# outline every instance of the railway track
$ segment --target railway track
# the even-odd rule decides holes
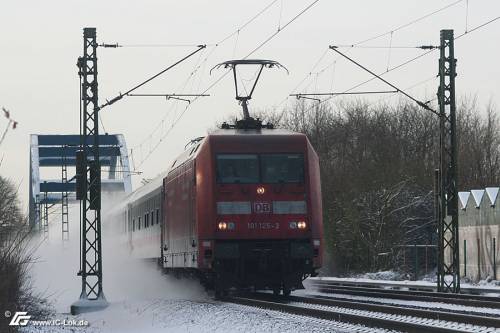
[[[360,296],[379,298],[387,298],[405,300],[431,302],[438,302],[459,305],[500,309],[500,297],[479,295],[463,294],[454,294],[414,290],[403,290],[383,289],[379,287],[375,287],[371,284],[364,286],[359,284],[351,285],[347,285],[343,282],[338,282],[315,280],[307,283],[307,287],[314,289],[320,292],[332,294],[333,293]]]
[[[441,311],[417,309],[397,306],[364,303],[350,300],[326,299],[322,298],[293,296],[287,297],[277,297],[269,294],[259,293],[252,293],[239,296],[227,297],[224,301],[255,307],[311,317],[360,325],[371,327],[408,332],[500,332],[500,319],[491,317]]]
[[[437,292],[437,288],[434,283],[430,284],[430,283],[411,281],[398,281],[376,280],[372,280],[364,279],[360,280],[347,278],[331,278],[325,279],[316,277],[307,279],[306,282],[315,283],[325,283],[333,285],[354,286],[380,288],[395,290],[409,290],[429,292]],[[474,295],[478,296],[492,293],[495,294],[500,295],[500,290],[496,288],[476,286],[461,286],[461,295]]]

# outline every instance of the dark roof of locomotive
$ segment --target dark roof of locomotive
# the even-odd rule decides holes
[[[259,130],[255,129],[221,129],[209,134],[209,136],[217,136],[240,135],[283,135],[289,136],[292,135],[303,136],[303,133],[296,132],[284,129],[266,129],[264,128]]]
[[[257,130],[225,129],[214,132],[207,136],[208,141],[217,146],[221,145],[232,144],[255,145],[255,146],[272,144],[287,145],[293,145],[302,146],[306,144],[308,140],[305,134],[282,129],[263,129]]]

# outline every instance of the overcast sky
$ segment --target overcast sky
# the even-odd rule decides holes
[[[294,100],[287,95],[293,92],[316,92],[343,91],[369,78],[369,74],[327,50],[331,44],[352,44],[387,32],[453,3],[457,3],[442,11],[404,28],[360,45],[402,47],[422,45],[438,45],[440,29],[452,28],[457,36],[500,15],[500,0],[428,0],[410,1],[384,0],[378,1],[356,0],[345,1],[321,0],[288,26],[283,26],[313,1],[297,0],[257,1],[222,0],[216,1],[109,1],[33,1],[2,1],[0,8],[0,105],[8,108],[20,127],[9,133],[0,148],[0,174],[20,183],[23,201],[27,202],[29,174],[29,133],[60,134],[78,133],[78,81],[76,60],[82,53],[82,27],[97,27],[98,42],[117,43],[128,47],[113,49],[99,49],[99,97],[102,102],[129,88],[164,68],[195,49],[195,44],[207,44],[207,49],[141,89],[138,93],[195,93],[203,91],[225,71],[208,72],[214,65],[225,60],[245,57],[281,27],[281,32],[249,57],[278,60],[291,72],[272,70],[264,72],[249,108],[283,107]],[[191,138],[204,135],[217,121],[238,113],[240,109],[235,100],[232,78],[228,75],[207,92],[212,96],[198,99],[187,108],[185,102],[151,98],[129,97],[102,111],[102,120],[107,133],[124,133],[129,149],[133,147],[135,163],[143,175],[134,177],[134,186],[144,177],[150,178],[165,170],[171,161]],[[456,45],[458,95],[477,95],[480,103],[499,102],[500,19],[457,40]],[[431,78],[437,74],[438,52],[434,52],[387,74],[385,78],[404,89],[424,81],[409,91],[418,98],[427,100],[435,96],[437,81]],[[408,48],[357,48],[342,50],[379,74],[425,51]],[[383,83],[373,81],[357,90],[387,90]],[[240,27],[271,3],[270,7],[238,33]],[[6,119],[0,116],[0,131],[7,125]],[[164,47],[172,44],[189,45],[184,47]],[[249,80],[253,77],[248,71],[244,79]],[[397,101],[397,96],[387,101]],[[157,47],[142,47],[153,44]]]

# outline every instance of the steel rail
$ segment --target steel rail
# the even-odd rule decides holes
[[[437,320],[441,320],[483,326],[500,328],[500,319],[496,317],[476,315],[477,314],[466,314],[447,311],[411,308],[404,306],[380,304],[372,304],[355,300],[342,300],[338,299],[297,296],[279,297],[278,299],[283,302],[291,301],[294,302],[300,302],[310,304],[330,306],[384,313],[389,314],[423,318]],[[256,296],[264,300],[273,300],[269,294],[265,294],[257,293]],[[273,296],[275,300],[277,296]]]
[[[413,321],[404,321],[385,318],[380,318],[359,314],[347,313],[333,309],[331,310],[323,310],[287,304],[277,301],[264,300],[248,296],[250,297],[226,297],[221,300],[237,304],[250,306],[277,311],[298,315],[312,317],[320,319],[336,321],[366,326],[370,327],[401,331],[410,333],[433,332],[455,333],[458,332],[474,332],[471,330],[456,329],[432,326],[424,323],[420,324]]]
[[[345,294],[379,298],[389,298],[405,300],[425,301],[432,302],[440,302],[452,304],[479,307],[486,307],[500,309],[500,300],[495,297],[489,296],[454,294],[408,290],[391,290],[367,287],[349,286],[326,284],[318,284],[314,283],[310,286],[321,292]]]

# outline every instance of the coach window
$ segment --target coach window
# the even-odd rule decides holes
[[[222,184],[229,183],[259,183],[259,169],[258,156],[254,154],[220,154],[216,156],[217,166],[217,182]]]
[[[159,224],[159,210],[157,207],[156,212],[156,223]]]
[[[149,216],[147,212],[144,216],[144,220],[145,226],[146,229],[149,225],[149,220],[148,218]]]
[[[265,183],[302,183],[304,180],[304,159],[302,154],[262,154],[260,157],[261,164],[262,182]]]
[[[152,227],[155,223],[154,218],[154,213],[155,212],[151,211],[150,216],[150,223]]]
[[[132,222],[132,231],[135,231],[135,219],[133,219]]]
[[[138,230],[142,229],[141,228],[141,217],[138,217]]]

